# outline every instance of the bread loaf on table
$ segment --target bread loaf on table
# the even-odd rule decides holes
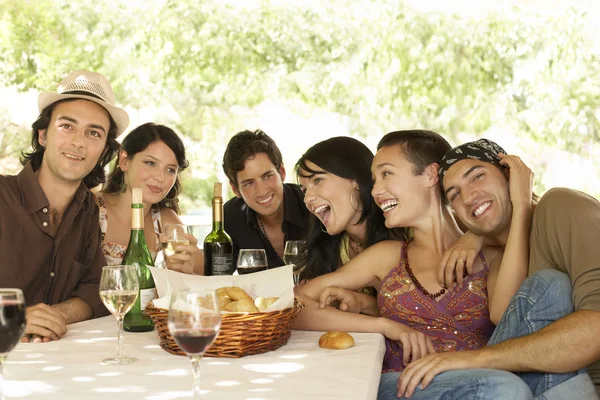
[[[335,332],[328,332],[322,335],[319,340],[319,345],[321,348],[334,349],[345,349],[350,348],[354,346],[354,341],[353,337],[349,334],[345,332],[333,331]]]

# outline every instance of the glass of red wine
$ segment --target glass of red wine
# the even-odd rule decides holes
[[[265,250],[263,249],[240,249],[239,251],[237,263],[237,270],[239,275],[263,271],[267,269],[268,263]]]
[[[26,323],[25,316],[25,305],[23,293],[20,289],[6,288],[0,288],[0,399],[3,399],[3,386],[4,381],[3,376],[3,364],[8,354],[19,342],[24,332]]]
[[[194,383],[193,390],[193,400],[200,400],[200,380],[199,367],[201,358],[217,337],[221,326],[221,316],[215,290],[193,289],[187,289],[174,292],[171,297],[168,315],[168,327],[171,335],[177,344],[191,359]]]

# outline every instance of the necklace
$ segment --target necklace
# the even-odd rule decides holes
[[[408,243],[405,242],[402,251],[402,256],[405,262],[405,268],[410,278],[417,288],[425,295],[429,297],[434,300],[439,297],[446,293],[446,287],[443,288],[439,291],[435,293],[430,293],[422,286],[413,273],[413,272],[409,265],[407,251]],[[465,270],[463,273],[463,278],[467,275]]]
[[[261,218],[257,215],[257,219],[261,230],[268,244],[278,258],[280,262],[283,266],[285,264],[277,252],[276,252],[274,247],[270,240],[262,222]]]
[[[357,247],[362,248],[362,243],[354,239],[352,236],[348,235],[349,238],[351,242],[353,242]]]
[[[347,245],[347,249],[348,257],[349,259],[354,257],[362,252],[363,250],[361,243],[352,238],[351,236],[347,234],[348,240]],[[350,254],[353,253],[353,255]]]

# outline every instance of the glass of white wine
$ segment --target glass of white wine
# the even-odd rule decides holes
[[[215,290],[191,289],[185,289],[172,293],[168,315],[168,327],[171,335],[177,344],[191,359],[194,382],[193,391],[193,400],[200,400],[200,376],[199,372],[200,360],[219,334],[221,323],[221,315]]]
[[[283,259],[286,264],[293,264],[293,273],[294,285],[298,285],[300,275],[306,265],[306,259],[308,254],[306,242],[303,240],[290,240],[285,243]]]
[[[187,229],[186,225],[182,224],[167,223],[163,225],[165,226],[164,234],[167,241],[161,243],[165,254],[168,258],[176,254],[187,254],[187,252],[182,250],[178,250],[177,247],[183,245],[189,245],[190,243],[188,238],[186,237]]]
[[[133,306],[138,296],[139,287],[137,271],[135,267],[130,265],[115,265],[103,267],[99,289],[100,296],[104,304],[107,308],[117,319],[118,334],[118,340],[117,355],[113,358],[104,359],[103,362],[107,364],[112,364],[125,365],[137,361],[137,359],[125,356],[122,343],[123,341],[123,317]]]

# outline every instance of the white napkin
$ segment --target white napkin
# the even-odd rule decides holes
[[[255,273],[242,275],[210,276],[191,275],[165,269],[150,267],[159,297],[153,301],[154,307],[168,309],[172,291],[190,288],[197,289],[210,289],[215,290],[222,287],[233,286],[242,287],[252,298],[263,297],[280,297],[277,301],[267,308],[265,312],[280,310],[292,307],[294,302],[293,264]]]

